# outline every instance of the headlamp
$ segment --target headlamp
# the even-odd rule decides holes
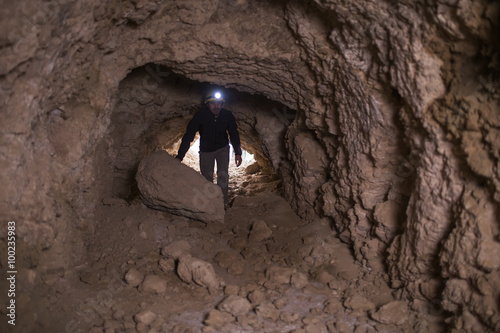
[[[224,98],[223,98],[221,93],[218,91],[211,93],[206,96],[204,102],[206,103],[214,101],[220,102],[224,102]]]

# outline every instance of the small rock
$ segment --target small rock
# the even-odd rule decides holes
[[[380,323],[385,324],[393,324],[400,325],[405,323],[408,319],[409,315],[408,310],[408,306],[407,302],[401,301],[394,301],[380,307],[378,310],[370,315],[372,319]]]
[[[267,298],[267,294],[263,291],[259,289],[257,289],[249,293],[248,298],[252,303],[260,303],[266,300]]]
[[[242,258],[238,251],[230,250],[228,251],[221,251],[216,254],[213,259],[220,267],[225,268],[229,267],[229,265],[233,262],[238,260]]]
[[[184,282],[189,283],[194,282],[199,285],[207,288],[210,294],[216,293],[220,288],[222,284],[222,280],[217,276],[211,264],[202,260],[194,258],[188,255],[184,255],[179,258],[179,262],[177,268],[177,272],[179,276]]]
[[[181,256],[187,254],[189,254],[191,250],[191,246],[188,242],[184,240],[179,240],[181,241],[175,241],[166,246],[162,248],[161,253],[162,255],[166,257],[170,257],[176,260]]]
[[[238,295],[238,294],[240,290],[239,286],[235,285],[226,285],[224,289],[224,293],[227,295]]]
[[[228,244],[231,248],[236,250],[239,251],[243,250],[247,245],[248,242],[247,237],[238,237],[231,239],[228,243]]]
[[[204,321],[204,324],[218,329],[222,328],[225,324],[233,322],[235,319],[231,314],[217,310],[212,310]]]
[[[344,306],[350,309],[355,310],[368,311],[374,309],[375,309],[375,305],[369,300],[365,297],[360,295],[356,295],[352,297],[348,297],[344,302]]]
[[[315,277],[316,281],[321,283],[328,284],[334,280],[336,279],[327,271],[325,270],[320,270],[316,273]]]
[[[153,224],[149,220],[145,220],[147,221],[142,222],[138,225],[138,229],[140,237],[144,239],[153,239],[155,236],[155,229]]]
[[[375,333],[376,331],[374,327],[366,325],[357,325],[354,331],[354,333]],[[418,330],[415,330],[415,332],[418,332]]]
[[[161,332],[162,332],[161,328],[164,323],[165,323],[164,319],[160,316],[159,316],[149,325],[151,328],[155,328],[157,329]],[[152,332],[147,332],[150,333]]]
[[[288,302],[287,298],[279,298],[275,300],[274,299],[273,303],[276,307],[278,309],[282,309],[286,306]]]
[[[134,317],[135,320],[138,324],[141,323],[145,325],[149,325],[150,324],[157,318],[157,314],[151,311],[147,310],[141,312],[136,314]]]
[[[342,291],[348,288],[348,282],[345,280],[333,280],[328,283],[329,288],[335,291],[335,292],[340,291]]]
[[[330,299],[325,302],[325,306],[323,310],[325,313],[330,314],[335,314],[341,311],[343,311],[344,308],[340,301],[337,299],[333,298],[331,299]]]
[[[125,280],[129,286],[135,287],[139,286],[144,279],[144,274],[138,271],[137,269],[133,268],[127,272],[125,276]]]
[[[274,304],[268,301],[265,301],[257,306],[255,310],[258,316],[263,318],[270,319],[274,321],[275,321],[279,318],[280,314],[279,310],[276,308]]]
[[[266,270],[266,278],[270,281],[279,284],[289,284],[291,280],[291,276],[297,271],[293,268],[285,267],[271,267]]]
[[[300,314],[296,313],[282,312],[280,315],[280,319],[286,323],[291,323],[296,321],[300,318]]]
[[[244,286],[241,287],[239,295],[243,297],[247,297],[248,294],[253,291],[259,288],[259,285],[258,285],[254,283],[249,283]]]
[[[228,267],[227,271],[229,274],[236,275],[242,275],[244,271],[245,266],[245,262],[243,260],[239,260],[241,261],[234,262]]]
[[[146,255],[141,258],[141,262],[142,261],[146,263],[157,263],[158,261],[158,260],[162,259],[162,258],[158,252],[158,251],[153,250],[153,251],[148,252]]]
[[[140,286],[140,291],[145,292],[151,292],[159,294],[162,294],[166,292],[167,283],[166,280],[156,275],[148,275],[143,281],[141,285]]]
[[[80,280],[85,283],[91,285],[97,284],[99,282],[100,278],[99,273],[96,271],[98,270],[87,270],[89,271],[85,271],[80,274]]]
[[[267,252],[267,247],[263,244],[258,243],[254,243],[246,247],[240,251],[240,252],[245,259],[247,259],[251,257],[262,257],[262,254]]]
[[[115,310],[112,315],[112,318],[119,321],[125,316],[125,312],[123,310],[117,309],[119,310]]]
[[[249,301],[245,298],[235,295],[230,295],[224,300],[219,304],[218,308],[220,311],[224,311],[229,313],[236,317],[246,315],[251,309],[251,305]]]
[[[223,268],[227,268],[228,273],[235,275],[241,275],[244,269],[245,263],[240,253],[234,250],[228,251],[222,251],[216,254],[213,260]]]
[[[291,275],[291,284],[294,288],[299,290],[304,288],[305,287],[309,284],[308,278],[306,274],[300,272],[296,272]]]
[[[319,333],[328,332],[328,330],[325,324],[321,323],[310,323],[305,326],[304,329],[306,333]]]
[[[124,327],[126,331],[131,331],[135,330],[136,323],[131,315],[125,315],[122,321]]]
[[[140,333],[146,333],[148,330],[148,325],[141,323],[137,323],[135,329],[136,327],[136,331]]]
[[[249,241],[253,243],[262,241],[271,237],[272,233],[272,231],[267,225],[264,221],[260,220],[253,224],[252,229],[250,232],[249,237]]]
[[[350,333],[353,331],[350,325],[349,325],[345,322],[342,320],[340,320],[335,322],[334,327],[332,330],[329,331],[333,332],[346,333]],[[381,332],[383,332],[382,330]]]
[[[323,314],[323,309],[318,307],[313,307],[315,308],[311,308],[309,312],[310,312],[310,314],[315,316],[319,316]]]
[[[170,258],[168,259],[160,259],[158,262],[158,264],[161,270],[165,272],[170,272],[175,270],[175,263],[174,259]]]
[[[237,322],[238,320],[238,324],[244,327],[246,326],[250,326],[256,329],[255,332],[261,331],[260,330],[259,319],[255,313],[251,312],[248,315],[240,317],[238,317]]]

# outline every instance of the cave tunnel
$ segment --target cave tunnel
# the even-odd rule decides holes
[[[216,90],[222,92],[225,100],[223,107],[233,111],[237,123],[243,150],[256,159],[255,170],[261,173],[260,179],[274,180],[278,178],[279,166],[285,155],[285,135],[286,129],[296,117],[296,111],[258,94],[252,94],[203,82],[198,82],[174,73],[170,69],[154,64],[147,65],[133,70],[120,84],[114,108],[111,117],[111,137],[114,143],[113,150],[117,157],[114,161],[113,175],[106,178],[113,179],[112,185],[107,186],[108,196],[132,200],[137,193],[135,177],[140,160],[154,150],[161,149],[168,151],[172,156],[176,156],[180,141],[189,121],[202,106],[202,99],[208,93]],[[189,165],[199,171],[197,152],[199,143],[193,142],[188,155]],[[242,177],[242,171],[234,175]],[[248,162],[243,164],[243,168],[249,166]]]
[[[135,1],[49,0],[6,2],[0,12],[5,27],[0,38],[1,166],[1,301],[1,332],[500,332],[500,53],[498,39],[500,8],[498,1],[286,0]],[[221,88],[238,125],[243,148],[255,157],[254,171],[236,170],[228,210],[217,210],[211,185],[198,180],[200,173],[182,165],[149,163],[158,157],[170,164],[187,124],[199,108],[207,90]],[[167,205],[182,197],[189,205],[180,213],[151,207],[139,179],[146,167],[172,178],[160,191],[154,178],[151,193],[174,193]],[[180,187],[184,181],[204,185],[201,201]]]

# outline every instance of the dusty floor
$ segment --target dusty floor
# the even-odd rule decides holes
[[[406,302],[394,302],[393,290],[388,287],[383,272],[360,266],[354,261],[348,246],[339,240],[330,226],[320,222],[305,224],[294,214],[285,200],[274,192],[268,191],[279,186],[277,182],[261,183],[265,177],[258,173],[244,177],[244,168],[239,168],[240,178],[233,177],[232,206],[227,210],[224,224],[209,225],[147,208],[138,200],[128,204],[124,201],[112,200],[103,205],[96,214],[99,224],[92,237],[86,240],[88,247],[88,262],[53,283],[53,288],[41,292],[40,313],[47,308],[51,315],[37,319],[42,323],[35,331],[42,332],[320,332],[442,332],[441,319],[433,316],[432,308],[419,314],[410,310]],[[183,281],[178,273],[180,260],[186,256],[201,260],[202,265],[210,264],[214,270],[217,286],[207,285],[195,279],[189,283]]]

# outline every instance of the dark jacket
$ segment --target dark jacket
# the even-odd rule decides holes
[[[231,111],[222,108],[217,118],[213,114],[208,107],[204,107],[196,113],[189,123],[179,148],[177,158],[182,160],[187,152],[197,132],[200,132],[200,152],[212,152],[229,145],[228,133],[232,145],[236,155],[242,155],[239,135],[234,117]]]

